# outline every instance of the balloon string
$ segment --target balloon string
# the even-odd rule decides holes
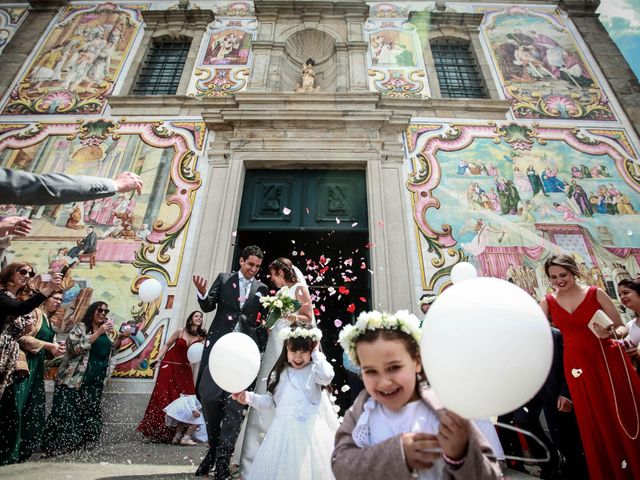
[[[506,424],[501,422],[497,422],[493,425],[499,426],[512,431],[523,434],[525,436],[531,437],[534,440],[545,450],[546,454],[545,458],[529,458],[507,455],[503,458],[510,460],[523,461],[533,463],[540,463],[549,461],[551,458],[551,454],[549,450],[545,444],[537,437],[532,433],[528,431],[515,426]],[[494,455],[492,458],[496,458]]]

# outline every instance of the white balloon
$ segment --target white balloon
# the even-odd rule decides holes
[[[231,393],[241,392],[250,386],[257,376],[260,366],[260,354],[257,344],[248,336],[239,332],[232,332],[221,337],[212,347],[209,358],[209,370],[214,382],[224,390]]]
[[[538,392],[548,376],[553,354],[553,340],[548,321],[536,301],[523,290],[513,284],[496,278],[481,277],[467,280],[447,288],[430,307],[423,324],[421,350],[423,365],[428,379],[445,407],[462,416],[470,419],[495,416],[510,412],[522,406]]]
[[[200,362],[202,357],[204,346],[201,342],[196,342],[191,345],[188,349],[187,353],[187,357],[190,363],[194,364]]]
[[[475,267],[471,263],[465,262],[461,262],[454,265],[451,271],[451,279],[454,285],[468,279],[477,278],[477,272]]]
[[[148,303],[152,302],[158,299],[162,294],[162,287],[161,283],[157,280],[153,278],[150,278],[144,281],[143,281],[139,288],[139,297],[143,302]]]

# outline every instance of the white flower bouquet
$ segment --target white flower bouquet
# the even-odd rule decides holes
[[[299,310],[302,304],[296,299],[292,299],[289,295],[289,289],[287,286],[283,286],[274,296],[262,296],[259,300],[263,307],[268,309],[268,313],[264,325],[266,329],[271,329],[278,319],[295,312]]]

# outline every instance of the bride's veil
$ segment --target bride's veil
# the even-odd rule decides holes
[[[309,290],[309,286],[307,282],[305,277],[300,269],[296,266],[292,264],[294,270],[296,275],[297,281],[297,283],[305,287]],[[311,306],[311,322],[314,326],[316,323],[315,316],[313,312],[314,308],[313,303]]]

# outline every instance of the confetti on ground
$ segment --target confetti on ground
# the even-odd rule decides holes
[[[353,222],[351,226],[352,228],[357,226],[358,224],[358,222],[354,222],[354,224]]]
[[[282,211],[284,215],[288,215],[292,212],[291,211],[289,208],[285,207],[284,207]]]
[[[346,392],[350,390],[350,386],[348,385],[343,385],[341,388],[341,390],[343,393]]]
[[[340,328],[342,325],[342,321],[340,319],[336,319],[335,321],[334,319],[334,324],[336,328]]]
[[[352,313],[356,310],[355,304],[351,303],[347,308],[347,312]]]
[[[572,369],[571,371],[572,375],[574,378],[578,378],[583,372],[582,369]]]

